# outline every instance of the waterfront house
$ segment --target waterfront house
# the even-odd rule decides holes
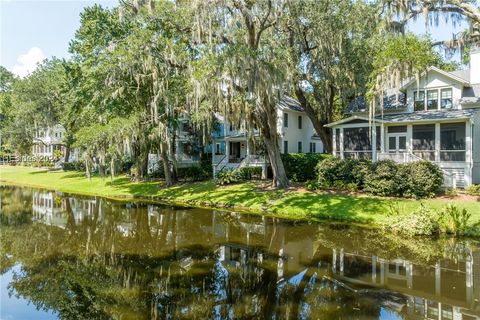
[[[263,167],[263,176],[266,177],[268,163],[268,159],[261,143],[261,137],[258,130],[249,131],[244,123],[237,125],[231,123],[219,115],[220,128],[218,133],[213,136],[213,151],[212,160],[214,176],[219,172],[226,169],[230,170],[242,167]],[[277,105],[277,130],[279,138],[279,147],[282,153],[324,153],[323,143],[316,134],[312,123],[297,100],[287,97],[283,97]]]
[[[32,155],[38,157],[44,157],[49,159],[53,159],[57,150],[61,152],[62,156],[61,161],[65,155],[66,148],[63,140],[65,136],[66,132],[65,128],[61,124],[57,124],[50,127],[42,128],[38,128],[34,133],[32,151]],[[69,161],[76,161],[78,157],[78,152],[75,150],[71,150],[69,158]]]
[[[366,100],[361,97],[352,102],[348,108],[349,117],[326,125],[333,130],[333,153],[340,158],[366,158],[375,161],[388,159],[401,163],[425,160],[437,163],[444,173],[446,187],[465,187],[473,183],[480,183],[480,48],[472,48],[469,69],[449,72],[431,66],[416,79],[405,80],[399,90],[399,94],[387,95],[384,100],[382,108],[377,108],[376,115],[370,118]]]

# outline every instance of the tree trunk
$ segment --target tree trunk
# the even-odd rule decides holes
[[[162,142],[160,147],[162,160],[164,172],[165,180],[165,185],[168,186],[172,186],[173,184],[172,176],[170,166],[169,160],[168,153],[167,151],[168,147],[166,142]]]
[[[276,109],[276,105],[267,101],[263,101],[261,105],[259,105],[258,101],[255,110],[256,117],[261,129],[263,138],[272,170],[273,175],[272,186],[278,188],[288,188],[289,184],[289,181],[284,168],[278,144],[277,122]]]
[[[331,104],[326,108],[325,112],[326,116],[324,120],[320,119],[318,115],[319,112],[315,110],[308,101],[299,85],[300,81],[296,80],[297,84],[295,88],[295,92],[297,99],[300,103],[303,108],[304,108],[305,112],[311,121],[317,134],[318,134],[323,144],[324,148],[327,153],[331,153],[333,150],[333,144],[331,130],[330,128],[325,127],[325,125],[331,122],[331,116],[333,108],[333,99],[334,97],[332,93],[330,100]],[[318,102],[321,103],[321,101]]]
[[[64,162],[69,162],[70,154],[70,147],[69,145],[65,145],[65,149]]]

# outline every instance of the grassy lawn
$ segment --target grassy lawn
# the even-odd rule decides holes
[[[466,208],[472,215],[471,223],[480,222],[480,203],[475,199],[447,199],[439,198],[420,201],[412,200],[383,198],[360,195],[348,195],[308,192],[300,190],[267,190],[254,183],[245,183],[227,186],[217,186],[211,181],[183,184],[165,189],[160,182],[145,182],[139,183],[131,182],[125,177],[118,177],[112,180],[108,178],[94,177],[90,180],[86,179],[82,173],[72,172],[49,172],[44,170],[18,166],[0,166],[0,180],[4,183],[52,189],[59,191],[116,198],[139,198],[161,200],[176,203],[204,207],[228,208],[256,213],[265,213],[292,219],[329,220],[336,220],[363,223],[376,224],[384,219],[389,208],[393,204],[397,205],[406,212],[411,212],[420,206],[421,202],[434,209],[440,209],[448,203],[453,203],[462,208]]]

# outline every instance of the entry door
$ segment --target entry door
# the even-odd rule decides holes
[[[388,137],[388,147],[389,153],[405,153],[406,151],[406,143],[407,139],[406,134],[389,134]]]

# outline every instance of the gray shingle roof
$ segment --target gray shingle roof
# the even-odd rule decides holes
[[[292,110],[300,112],[304,112],[304,110],[303,108],[297,100],[292,98],[288,96],[283,96],[277,104],[277,107],[286,108],[288,108]]]
[[[470,81],[470,70],[468,69],[464,70],[457,70],[449,72],[451,74],[464,80],[469,81]]]
[[[376,117],[377,119],[382,120],[386,122],[406,122],[429,121],[442,120],[467,119],[473,117],[478,110],[466,109],[468,110],[436,110],[416,112],[412,113],[396,114],[390,114]]]
[[[398,95],[398,100],[396,94],[392,94],[384,97],[383,104],[383,110],[388,111],[392,111],[404,109],[406,106],[406,96],[403,92]],[[364,96],[359,96],[351,101],[347,107],[346,113],[367,112],[368,108],[367,102]]]

